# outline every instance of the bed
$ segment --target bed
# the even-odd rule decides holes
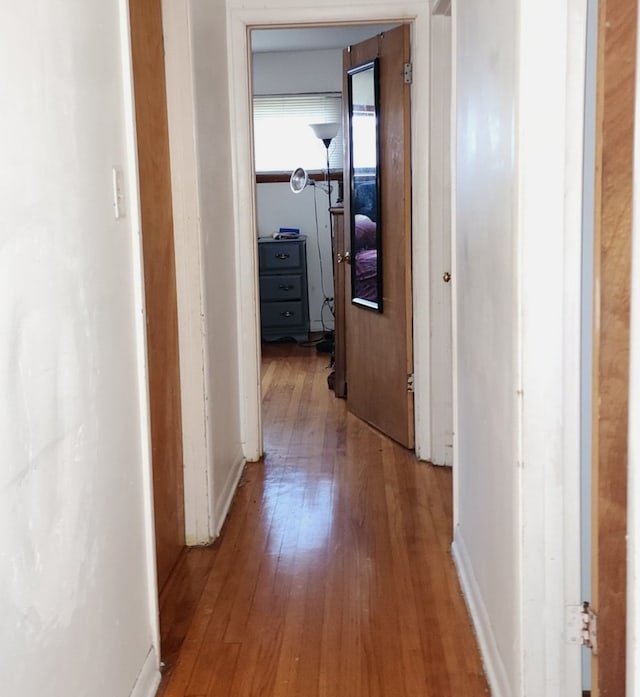
[[[355,264],[353,297],[375,303],[378,301],[378,270],[377,266],[376,223],[367,216],[362,214],[355,214],[355,223],[354,248],[352,254]]]
[[[378,264],[378,253],[379,245],[377,224],[378,214],[377,188],[375,179],[367,177],[356,182],[353,193],[354,231],[352,243],[352,257],[354,266],[353,279],[353,298],[363,300],[377,305],[379,301]]]

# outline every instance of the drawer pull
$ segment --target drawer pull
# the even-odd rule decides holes
[[[291,311],[287,310],[287,311],[282,312],[279,314],[283,317],[288,318],[293,317],[295,313]]]
[[[280,252],[282,253],[275,254],[275,258],[276,258],[280,260],[285,260],[290,258],[290,254],[288,253]]]
[[[290,291],[294,289],[294,285],[290,284],[281,284],[278,286],[279,290],[286,291]]]

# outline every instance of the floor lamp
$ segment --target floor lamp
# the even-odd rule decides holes
[[[323,143],[326,149],[326,177],[327,191],[329,202],[329,210],[331,207],[331,194],[330,171],[330,162],[329,149],[332,141],[337,135],[340,125],[338,122],[329,122],[331,123],[309,124],[314,133]],[[329,216],[330,233],[333,247],[333,233],[331,216]]]
[[[332,142],[338,133],[340,125],[337,121],[327,123],[309,124],[314,133],[323,143],[326,149],[326,168],[325,177],[328,200],[329,224],[331,248],[332,266],[332,273],[334,266],[334,243],[332,219],[330,210],[331,206],[330,162],[329,149]],[[298,168],[292,174],[290,180],[290,188],[295,193],[299,193],[307,186],[313,184],[304,169]],[[333,335],[317,346],[318,350],[325,351],[331,353],[333,350]],[[335,300],[335,278],[334,280],[334,302]]]
[[[333,227],[333,223],[331,213],[331,192],[330,169],[330,161],[329,150],[331,143],[338,133],[340,124],[336,122],[329,123],[309,124],[314,133],[324,144],[326,151],[326,181],[328,201],[329,226],[331,246],[332,270],[332,276],[335,266],[334,261],[335,251]],[[333,354],[334,346],[334,333],[332,332],[330,338],[326,338],[324,347],[318,347],[319,350],[325,350],[329,353]],[[335,303],[335,279],[333,279],[333,295]]]

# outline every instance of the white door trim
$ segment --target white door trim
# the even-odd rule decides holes
[[[162,0],[163,26],[165,46],[165,65],[169,131],[177,297],[183,442],[185,537],[188,545],[209,543],[214,535],[210,469],[213,465],[209,456],[210,426],[207,410],[208,354],[203,286],[202,235],[200,221],[194,95],[193,66],[189,20],[189,1],[175,2]]]
[[[565,607],[570,604],[580,604],[580,358],[583,143],[585,76],[586,0],[522,2],[519,17],[519,36],[517,156],[518,161],[517,226],[518,243],[520,435],[519,453],[522,548],[520,554],[522,694],[557,696],[581,694],[581,650],[565,642]],[[543,632],[528,632],[540,619],[541,607],[545,617]],[[553,341],[541,341],[541,337],[553,337]],[[549,22],[550,11],[555,21]]]
[[[430,7],[422,2],[392,2],[388,1],[377,5],[320,5],[308,3],[308,7],[297,4],[287,7],[236,7],[230,2],[228,9],[229,76],[231,105],[231,121],[234,125],[232,148],[237,266],[239,289],[238,305],[240,309],[239,334],[244,453],[248,460],[258,459],[262,453],[261,428],[260,359],[256,246],[255,241],[256,218],[253,182],[255,178],[252,159],[250,105],[250,59],[249,30],[254,27],[335,24],[377,22],[411,21],[413,30],[412,53],[414,80],[412,91],[413,253],[413,306],[414,326],[414,364],[416,453],[422,460],[430,457],[429,420],[429,309],[428,298],[429,278],[428,255],[428,147],[429,81],[420,77],[429,75],[429,43]]]
[[[431,446],[428,460],[434,464],[451,466],[453,462],[453,408],[452,299],[453,283],[443,281],[443,273],[452,271],[451,148],[452,24],[450,16],[434,16],[431,26],[431,54],[430,136],[431,140],[430,163],[430,239],[429,243],[430,285],[429,299],[431,336],[430,379],[430,427],[429,440]]]

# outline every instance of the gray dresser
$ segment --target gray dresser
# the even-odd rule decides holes
[[[307,282],[306,249],[306,238],[302,236],[297,239],[277,240],[266,238],[260,239],[258,245],[260,281],[260,303],[262,339],[266,342],[290,337],[298,341],[307,341],[309,337],[309,316]]]

